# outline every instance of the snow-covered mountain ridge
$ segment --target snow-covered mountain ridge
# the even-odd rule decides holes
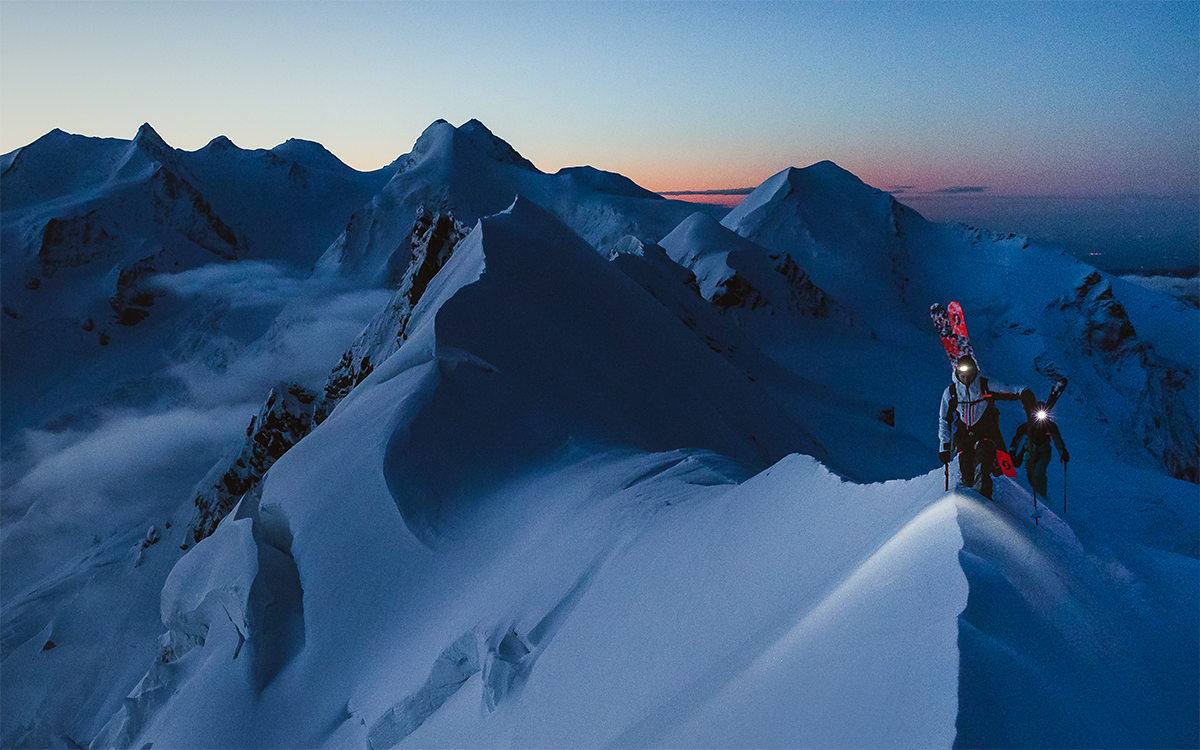
[[[1197,336],[1200,312],[1170,294],[1110,276],[1023,238],[933,223],[829,162],[777,173],[726,216],[652,195],[622,177],[583,166],[547,175],[475,120],[458,128],[437,121],[386,171],[356,174],[315,143],[291,141],[269,151],[245,152],[221,137],[195,153],[173,150],[145,126],[132,143],[54,134],[0,159],[4,274],[1,745],[34,747],[895,746],[1195,746],[1198,740]],[[961,300],[985,374],[1045,393],[1050,376],[1072,379],[1055,413],[1073,457],[1037,511],[1025,481],[998,480],[995,502],[945,488],[936,457],[936,408],[950,373],[927,314],[930,301]],[[1006,436],[1019,418],[1004,411]]]

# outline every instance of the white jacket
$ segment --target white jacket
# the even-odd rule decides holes
[[[1021,393],[1028,389],[1024,386],[1014,386],[989,380],[985,377],[977,377],[969,386],[962,384],[956,377],[943,393],[939,415],[938,427],[939,441],[943,451],[951,451],[951,426],[955,416],[950,414],[951,408],[952,392],[957,401],[956,415],[969,429],[982,417],[987,406],[994,400],[1018,400]]]

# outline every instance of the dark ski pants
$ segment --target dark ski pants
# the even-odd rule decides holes
[[[1051,457],[1051,451],[1047,450],[1038,454],[1032,468],[1032,476],[1031,480],[1035,493],[1045,501],[1047,500],[1047,491],[1048,487],[1047,472]]]
[[[990,438],[983,438],[976,441],[966,441],[961,447],[959,455],[959,462],[962,486],[973,488],[986,498],[991,499],[993,492],[992,470],[995,464],[997,451],[995,443]]]

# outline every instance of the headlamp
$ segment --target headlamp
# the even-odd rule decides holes
[[[1035,416],[1037,420],[1042,421],[1048,417],[1048,413],[1044,410],[1040,410],[1036,412]]]

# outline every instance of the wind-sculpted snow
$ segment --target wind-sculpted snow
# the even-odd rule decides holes
[[[304,646],[259,696],[253,728],[240,709],[203,732],[194,704],[180,697],[154,710],[137,742],[215,744],[258,731],[264,743],[403,745],[495,744],[519,711],[520,744],[692,744],[690,727],[723,690],[744,699],[751,683],[740,676],[777,648],[801,663],[828,647],[823,633],[849,633],[832,602],[860,598],[855,571],[870,559],[890,571],[876,551],[940,496],[935,477],[903,503],[891,491],[846,484],[809,459],[790,459],[747,482],[774,441],[804,435],[769,412],[751,382],[548,214],[519,199],[507,213],[479,222],[413,310],[408,341],[343,400],[329,418],[273,465],[258,507],[278,507],[286,517],[303,597]],[[965,591],[960,584],[933,588],[935,599],[905,597],[911,606],[940,608],[942,616],[913,616],[903,633],[923,633],[889,679],[930,681],[918,700],[940,706],[913,724],[905,710],[879,705],[881,731],[908,733],[917,744],[947,743],[952,734],[956,677],[953,641]],[[178,695],[244,690],[221,684],[240,678],[239,636],[254,646],[253,627],[215,642],[201,669],[171,684]],[[805,721],[764,729],[780,738],[817,738],[850,730],[865,704],[839,714],[815,711]],[[962,581],[954,557],[959,544],[952,513],[939,512],[911,528],[939,528],[946,581]],[[740,408],[698,420],[688,412],[731,406],[701,403],[705,393],[718,392]],[[798,683],[791,669],[770,679],[784,701]],[[638,416],[622,403],[626,381],[658,401],[635,400]],[[671,330],[672,349],[633,358],[628,353],[646,351]],[[815,696],[826,682],[817,672],[799,680]],[[646,453],[657,442],[694,447]],[[849,693],[857,693],[856,667],[845,672]],[[319,672],[323,689],[318,696],[304,688]],[[756,441],[730,440],[748,430],[753,416]],[[557,283],[535,285],[549,268]],[[707,442],[738,461],[702,450]],[[755,736],[733,728],[730,742]],[[913,620],[942,623],[913,631]],[[924,538],[925,532],[904,531],[899,538]],[[303,715],[304,737],[290,725]],[[579,689],[604,699],[582,702]],[[689,391],[688,378],[711,389]],[[761,428],[779,423],[775,437]]]
[[[413,533],[429,543],[453,525],[464,510],[452,506],[437,492],[503,477],[507,467],[527,464],[573,438],[656,451],[682,445],[710,449],[760,468],[793,450],[820,454],[819,446],[756,385],[688,333],[681,323],[549,214],[520,197],[507,212],[482,220],[445,269],[452,278],[461,264],[484,269],[477,280],[455,291],[438,309],[433,323],[435,356],[444,351],[469,353],[469,364],[458,355],[438,361],[439,385],[430,403],[389,442],[387,476],[402,512]]]
[[[406,410],[377,415],[419,367],[384,382],[369,380],[307,440],[282,459],[264,486],[263,504],[280,502],[288,516],[304,595],[306,647],[257,700],[255,720],[238,710],[205,728],[200,707],[180,696],[161,709],[137,743],[212,745],[251,735],[268,744],[351,746],[693,746],[703,738],[720,745],[821,745],[830,742],[947,745],[953,740],[957,689],[956,622],[968,595],[956,557],[961,546],[952,499],[942,499],[939,476],[870,487],[845,483],[808,458],[793,456],[751,479],[729,460],[703,452],[597,452],[578,444],[498,485],[468,490],[484,518],[434,551],[414,544],[381,482],[378,451],[335,466],[322,445],[354,435],[372,442]],[[205,671],[173,685],[179,696],[205,692],[238,694],[237,632],[226,622],[229,636],[204,657]],[[328,492],[354,501],[330,504]]]
[[[996,503],[985,503],[969,492],[960,504],[959,521],[965,539],[960,558],[970,586],[970,597],[960,619],[959,647],[962,652],[956,746],[1151,747],[1181,747],[1193,745],[1200,711],[1187,691],[1177,692],[1166,685],[1195,678],[1198,656],[1196,642],[1181,643],[1168,654],[1160,646],[1165,631],[1180,626],[1170,618],[1157,619],[1150,613],[1163,611],[1157,596],[1139,575],[1116,560],[1086,552],[1068,525],[1053,511],[1042,506],[1036,526],[1031,524],[1032,497],[1008,483],[1000,485]],[[1172,596],[1194,597],[1196,581],[1182,570],[1161,571]],[[1122,609],[1136,613],[1134,621],[1115,621],[1109,613]]]
[[[344,397],[373,371],[374,364],[387,360],[409,337],[409,325],[416,307],[430,284],[446,264],[469,230],[449,214],[426,211],[423,207],[418,209],[416,220],[409,235],[407,253],[396,252],[390,260],[397,261],[401,258],[407,261],[408,266],[389,269],[389,279],[395,278],[398,286],[386,308],[374,317],[344,354],[326,382],[315,412],[314,423],[322,422]]]

